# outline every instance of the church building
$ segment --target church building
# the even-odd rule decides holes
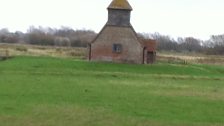
[[[155,52],[156,41],[154,40],[149,40],[145,41],[138,38],[137,34],[132,26],[130,22],[132,8],[128,1],[126,0],[113,0],[107,9],[108,9],[108,20],[104,27],[103,28],[93,41],[89,44],[89,60],[92,61],[104,61],[120,63],[130,63],[141,64],[152,63],[155,61],[156,51]]]

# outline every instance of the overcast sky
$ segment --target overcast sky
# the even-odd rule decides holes
[[[186,37],[191,36],[202,39],[208,39],[210,35],[217,34],[224,34],[224,0],[129,0],[129,3],[132,5],[133,9],[131,20],[133,26],[137,32],[141,32],[152,33],[157,32],[174,37],[180,36],[181,37]],[[107,11],[106,9],[112,0],[0,0],[0,28],[7,28],[11,31],[15,31],[17,30],[25,32],[30,25],[37,26],[60,28],[62,26],[66,26],[70,27],[74,29],[90,29],[99,32],[106,22],[107,20]]]

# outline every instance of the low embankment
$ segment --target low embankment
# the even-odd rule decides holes
[[[85,48],[79,48],[75,47],[75,48],[69,47],[65,47],[45,46],[39,46],[20,44],[6,44],[0,43],[0,57],[5,57],[22,55],[29,56],[43,56],[62,57],[66,57],[82,59],[86,59],[88,54],[88,50]],[[224,64],[224,56],[218,55],[207,55],[191,53],[182,53],[162,52],[158,52],[157,55],[157,62],[173,63],[184,64],[213,64],[220,65]]]

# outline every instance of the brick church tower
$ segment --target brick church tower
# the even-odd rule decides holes
[[[89,60],[92,61],[106,61],[110,62],[127,63],[134,63],[138,64],[147,63],[149,56],[147,56],[148,53],[147,48],[144,43],[138,39],[137,35],[130,22],[132,8],[130,4],[129,4],[127,0],[113,0],[107,9],[108,9],[108,20],[104,27],[103,28],[93,41],[89,44]],[[151,54],[154,58],[155,54],[154,50],[153,49]],[[156,44],[151,44],[151,46],[152,46]],[[151,42],[155,43],[153,40]],[[150,59],[153,60],[155,59]]]

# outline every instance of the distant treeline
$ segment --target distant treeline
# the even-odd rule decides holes
[[[211,55],[224,55],[224,34],[220,35],[212,35],[209,40],[202,40],[192,37],[188,37],[184,38],[180,37],[175,40],[169,36],[165,35],[162,35],[158,33],[153,33],[155,34],[139,34],[141,38],[146,38],[153,39],[157,40],[157,50],[162,51],[169,51],[186,53],[189,52],[201,53]]]
[[[93,31],[89,30],[74,30],[68,27],[62,27],[59,29],[38,27],[38,28],[31,26],[27,31],[27,33],[23,33],[19,31],[18,31],[14,33],[9,32],[8,29],[1,29],[0,32],[0,43],[21,43],[39,45],[64,46],[75,47],[87,47],[88,43],[89,43],[95,38],[97,34]],[[152,33],[154,34],[146,33],[138,33],[139,38],[144,39],[153,39],[157,40],[157,50],[162,51],[186,52],[192,52],[216,55],[223,55],[224,53],[224,34],[222,35],[212,35],[209,40],[201,40],[196,38],[190,37],[188,37],[184,38],[180,37],[176,40],[166,35],[162,35],[158,33]]]
[[[5,43],[21,43],[37,45],[42,45],[59,46],[63,46],[82,47],[86,47],[89,42],[96,36],[96,33],[94,31],[88,30],[74,30],[70,28],[66,27],[62,27],[59,29],[52,28],[48,28],[38,27],[38,28],[31,26],[27,31],[27,33],[23,33],[19,31],[17,31],[14,33],[9,32],[8,29],[1,29],[0,32],[0,42]]]

